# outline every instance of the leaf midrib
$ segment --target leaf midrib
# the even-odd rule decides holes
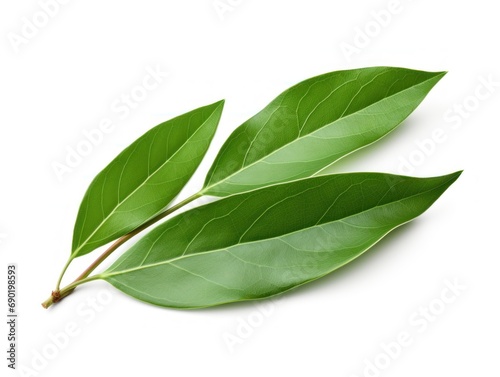
[[[358,216],[366,212],[377,208],[382,207],[416,197],[438,189],[454,179],[453,175],[448,179],[439,185],[413,195],[407,196],[397,200],[391,201],[382,205],[376,205],[372,207],[354,214],[331,221],[320,224],[316,224],[277,236],[266,238],[260,240],[245,242],[239,242],[224,248],[221,248],[183,255],[172,259],[160,262],[136,267],[120,271],[107,273],[105,272],[95,276],[99,279],[104,279],[118,275],[122,275],[128,273],[140,270],[173,263],[179,260],[223,251],[227,251],[235,247],[242,245],[248,245],[261,242],[279,239],[285,236],[301,232],[324,225],[342,221],[350,218],[351,217]]]
[[[413,85],[405,89],[395,93],[371,104],[363,108],[362,109],[339,118],[311,132],[298,137],[289,143],[287,143],[276,149],[270,153],[255,161],[250,164],[245,166],[219,181],[203,188],[199,193],[203,195],[215,187],[223,183],[253,166],[263,161],[274,154],[303,139],[312,136],[327,127],[329,127],[342,120],[344,120],[365,110],[380,103],[414,88],[418,87],[439,76],[443,76],[445,72],[440,72],[416,85]],[[373,143],[362,146],[350,152],[350,154]],[[403,122],[406,116],[402,121],[395,125],[389,132]],[[382,139],[387,133],[381,136]],[[321,168],[318,172],[325,169]],[[216,192],[211,194],[216,195]]]

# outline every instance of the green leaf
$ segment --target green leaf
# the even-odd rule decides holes
[[[124,235],[138,227],[167,206],[185,185],[198,166],[206,152],[217,127],[223,107],[223,100],[184,114],[160,124],[147,132],[124,150],[105,168],[97,175],[88,188],[79,210],[73,235],[72,258],[86,254],[103,245]]]
[[[245,300],[257,299],[275,295],[325,275],[358,257],[393,229],[411,220],[422,213],[457,179],[461,171],[446,176],[430,178],[416,178],[377,173],[357,173],[320,176],[272,186],[241,194],[234,195],[181,214],[160,225],[134,245],[105,272],[97,277],[105,280],[127,294],[140,300],[161,306],[183,308],[198,308]]]
[[[436,83],[444,76],[445,72],[426,72],[400,68],[384,67],[373,67],[360,69],[332,72],[303,81],[282,93],[265,108],[234,131],[222,147],[207,176],[202,193],[217,196],[224,196],[295,179],[311,176],[341,158],[378,140],[399,125],[420,103]]]

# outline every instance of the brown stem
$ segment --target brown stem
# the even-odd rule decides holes
[[[77,286],[90,281],[99,279],[101,277],[95,274],[94,276],[79,280],[72,283],[67,286],[59,291],[53,291],[50,297],[42,303],[43,308],[48,308],[53,304],[58,302],[71,293]]]
[[[182,207],[201,196],[202,195],[198,193],[194,195],[164,211],[134,230],[127,234],[121,237],[116,241],[98,258],[76,279],[74,283],[85,278],[111,254],[115,250],[124,243],[136,235],[165,217]]]
[[[47,300],[42,303],[43,308],[47,308],[59,301],[73,292],[76,287],[83,282],[92,280],[92,278],[87,278],[90,274],[96,268],[120,246],[136,235],[165,217],[201,196],[201,193],[197,193],[173,206],[164,211],[129,233],[119,238],[84,271],[70,284],[61,290],[56,289]]]

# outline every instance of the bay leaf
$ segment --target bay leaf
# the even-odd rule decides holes
[[[95,277],[107,281],[120,290],[137,299],[160,306],[180,308],[198,308],[245,300],[259,299],[275,295],[321,277],[357,258],[392,230],[410,221],[428,209],[459,176],[461,171],[448,175],[430,178],[417,178],[379,173],[354,173],[319,176],[271,186],[245,193],[230,196],[183,213],[156,227],[128,250],[107,270]]]
[[[189,112],[162,123],[148,131],[124,150],[93,179],[84,196],[77,217],[74,229],[72,251],[72,258],[86,254],[101,246],[122,236],[135,229],[164,209],[171,202],[184,186],[195,171],[205,154],[217,127],[223,109],[223,100]]]
[[[359,69],[331,72],[303,81],[282,93],[261,111],[237,128],[229,137],[222,147],[207,175],[202,194],[217,196],[226,196],[281,182],[307,177],[315,174],[341,158],[380,139],[394,129],[413,112],[437,82],[444,76],[445,72],[429,72],[393,67],[372,67]]]

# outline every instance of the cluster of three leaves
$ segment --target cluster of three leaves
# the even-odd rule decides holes
[[[135,298],[161,306],[193,308],[271,296],[320,277],[353,260],[393,229],[421,214],[457,179],[460,173],[425,179],[377,173],[357,173],[313,176],[342,157],[376,141],[398,126],[419,104],[444,74],[389,67],[376,67],[328,73],[302,82],[282,93],[265,108],[234,131],[222,147],[208,174],[203,188],[186,201],[205,195],[224,197],[217,201],[183,213],[159,225],[130,248],[108,269],[92,279],[103,279]],[[150,130],[122,152],[94,179],[84,196],[76,222],[70,261],[158,219],[193,174],[207,150],[220,118],[223,106],[221,101],[174,118]]]

